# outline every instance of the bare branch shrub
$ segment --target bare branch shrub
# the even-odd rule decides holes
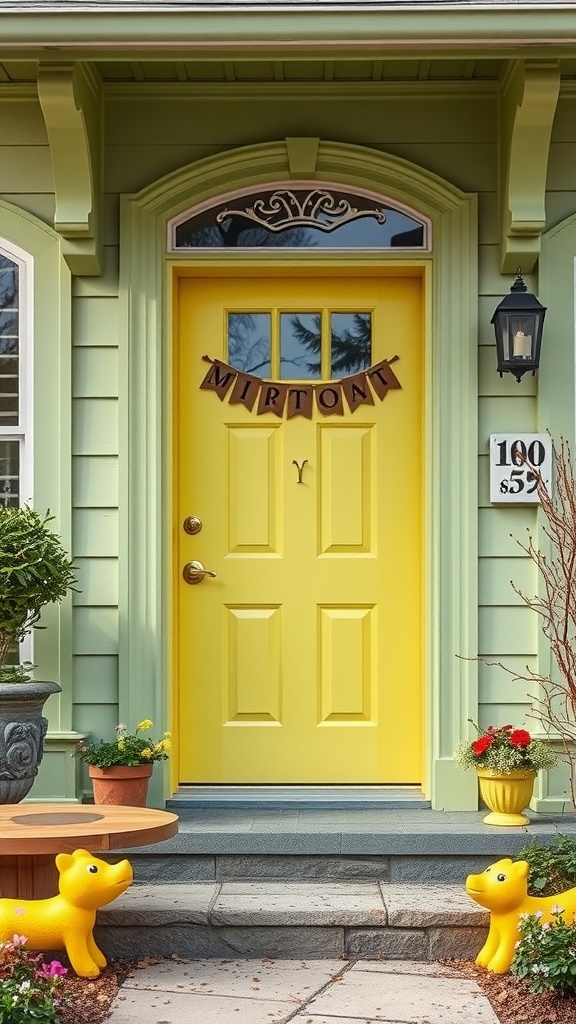
[[[547,639],[558,670],[557,676],[535,672],[527,666],[525,676],[498,662],[485,662],[498,666],[518,680],[537,684],[539,691],[533,698],[535,715],[549,731],[559,735],[570,770],[570,787],[572,802],[576,807],[576,480],[570,447],[564,438],[559,445],[553,443],[554,494],[550,493],[537,468],[524,460],[535,477],[544,521],[543,532],[550,542],[550,555],[537,548],[531,533],[525,543],[515,538],[519,545],[537,567],[541,583],[541,593],[533,597],[527,595],[511,580],[511,585],[523,602],[540,616],[542,632]],[[517,448],[516,455],[520,460],[522,456]]]

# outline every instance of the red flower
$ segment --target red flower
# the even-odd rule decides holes
[[[471,747],[474,755],[479,756],[483,754],[492,744],[493,741],[491,736],[486,735],[481,737],[472,743]]]
[[[531,737],[528,731],[521,729],[515,729],[510,733],[509,738],[510,744],[516,747],[524,747],[529,745],[531,741]]]

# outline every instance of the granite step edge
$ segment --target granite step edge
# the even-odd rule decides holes
[[[360,882],[297,882],[266,880],[228,883],[208,882],[136,884],[115,901],[98,912],[98,922],[101,926],[127,928],[141,927],[158,928],[175,925],[249,928],[268,927],[318,927],[424,929],[438,927],[467,928],[487,928],[489,913],[470,901],[461,885]]]

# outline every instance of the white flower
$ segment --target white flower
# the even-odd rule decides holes
[[[536,918],[540,919],[543,915],[543,911],[539,909],[535,911],[534,916]],[[554,908],[552,908],[552,913],[554,913]]]
[[[550,930],[551,926],[549,922],[545,922],[542,926],[542,931],[545,932],[549,930]]]
[[[563,913],[564,912],[564,908],[560,907],[558,904],[554,904],[551,908],[551,913],[554,915],[558,915]]]
[[[29,980],[26,980],[21,983],[19,987],[18,992],[22,994],[30,990],[31,984]]]

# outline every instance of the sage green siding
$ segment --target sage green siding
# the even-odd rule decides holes
[[[200,86],[133,85],[106,87],[104,118],[104,273],[100,276],[77,278],[73,282],[72,450],[73,553],[78,563],[80,592],[74,596],[73,629],[74,728],[98,734],[110,733],[118,718],[118,498],[118,420],[122,410],[118,387],[119,293],[119,194],[134,193],[185,164],[241,146],[291,137],[309,136],[370,147],[405,159],[427,169],[466,192],[479,193],[478,361],[480,389],[468,399],[478,405],[479,650],[454,651],[454,679],[458,679],[457,656],[494,660],[522,674],[526,665],[536,667],[538,623],[511,586],[511,579],[527,595],[536,591],[534,568],[515,541],[536,525],[536,513],[528,508],[492,507],[488,498],[488,443],[491,432],[539,430],[535,380],[527,376],[519,386],[512,377],[498,378],[490,318],[509,282],[500,275],[496,84],[464,82],[448,88],[431,84],[426,96],[422,89],[363,85],[356,95],[341,84],[297,87],[270,82],[259,90],[232,82],[204,98]],[[40,106],[33,97],[14,99],[0,92],[0,196],[50,224],[54,213],[51,161]],[[576,159],[576,98],[564,97],[558,107],[549,166],[548,218],[551,226],[576,211],[573,170]],[[527,689],[500,669],[479,664],[479,723],[523,722],[530,706]],[[535,277],[526,279],[530,289],[539,290]]]

